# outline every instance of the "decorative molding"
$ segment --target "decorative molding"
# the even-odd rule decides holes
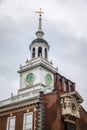
[[[79,106],[81,101],[82,101],[82,100],[77,92],[73,91],[75,92],[70,92],[62,94],[60,96],[61,101],[62,115],[64,119],[64,120],[68,120],[75,121],[76,118],[80,118]]]
[[[54,73],[58,72],[57,71],[56,68],[53,67],[53,66],[49,61],[42,57],[38,57],[40,58],[36,58],[31,60],[24,66],[22,66],[18,72],[19,74],[20,72],[20,74],[24,72],[32,69],[33,68],[37,68],[35,67],[41,66],[47,69],[48,70],[49,70]]]
[[[68,116],[64,116],[64,120],[65,122],[69,122],[75,124],[76,118],[76,117],[69,115]]]
[[[17,112],[24,110],[31,109],[29,108],[34,108],[36,105],[37,107],[40,101],[40,98],[36,98],[34,99],[29,100],[22,102],[18,103],[13,105],[11,104],[0,109],[0,116],[12,113]]]

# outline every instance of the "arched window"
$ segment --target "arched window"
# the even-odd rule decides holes
[[[42,47],[39,47],[38,50],[38,56],[42,56]]]
[[[32,51],[32,58],[36,57],[35,56],[35,48],[33,48]]]
[[[45,57],[47,60],[47,49],[45,47]]]

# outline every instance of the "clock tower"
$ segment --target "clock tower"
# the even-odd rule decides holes
[[[20,94],[26,93],[26,92],[30,93],[31,96],[35,96],[39,94],[40,91],[43,91],[45,93],[52,91],[54,88],[54,73],[58,72],[56,71],[58,70],[54,67],[53,66],[52,62],[50,62],[48,56],[50,54],[48,54],[50,47],[48,43],[44,38],[43,40],[44,32],[42,30],[42,13],[43,13],[40,8],[40,11],[35,12],[39,14],[39,25],[38,29],[36,33],[36,39],[33,40],[29,46],[30,56],[30,60],[28,60],[26,61],[26,65],[22,66],[20,66],[20,70],[18,72],[20,75],[20,88],[18,92]]]
[[[83,102],[83,98],[80,95],[76,90],[75,87],[76,89],[75,83],[65,77],[57,72],[58,71],[49,60],[49,50],[50,48],[48,42],[43,38],[44,34],[42,30],[42,13],[43,13],[40,8],[40,11],[35,12],[39,14],[39,25],[38,29],[36,33],[36,38],[29,44],[30,58],[25,63],[25,65],[21,65],[19,70],[18,72],[20,75],[20,87],[17,95],[11,95],[11,97],[2,101],[0,101],[0,130],[19,130],[20,127],[20,130],[85,130],[86,127],[87,129],[87,112],[82,108],[81,103]]]

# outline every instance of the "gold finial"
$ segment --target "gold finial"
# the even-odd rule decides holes
[[[42,16],[43,13],[40,7],[40,11],[36,11],[37,14],[39,14],[39,16]]]

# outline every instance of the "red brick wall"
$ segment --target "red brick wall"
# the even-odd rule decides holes
[[[23,128],[23,118],[25,111],[21,111],[23,112],[15,113],[16,117],[16,128],[14,129],[18,130],[18,129],[22,130]]]
[[[45,124],[44,130],[63,130],[62,126],[61,113],[60,101],[57,93],[55,92],[51,94],[49,94],[44,96],[45,111],[45,123],[44,126]]]
[[[55,73],[54,76],[54,90],[56,90],[61,93],[62,92],[70,92],[75,91],[75,83],[71,81],[70,80],[65,78],[66,77],[59,75],[61,74]],[[67,88],[66,89],[66,90],[63,89]],[[65,84],[66,84],[66,85],[65,86]]]
[[[65,130],[65,124],[61,115],[61,112],[60,99],[57,92],[54,92],[47,95],[44,95],[44,99],[45,113],[45,118],[44,129],[42,130]],[[87,128],[87,113],[81,106],[80,113],[80,119],[77,119],[76,122],[76,130],[86,130]]]
[[[24,113],[27,113],[27,110],[22,110],[24,111],[14,112],[12,115],[12,116],[16,116],[16,119],[15,130],[20,130],[18,129],[23,130],[23,125]],[[7,126],[7,120],[9,116],[10,118],[10,112],[8,115],[0,117],[0,130],[6,130]],[[28,112],[33,112],[33,109],[32,109]]]
[[[0,117],[0,130],[6,130],[7,124],[7,116],[2,116],[4,117]]]
[[[79,118],[76,122],[76,130],[87,130],[87,113],[84,109],[84,108],[81,107],[80,112],[80,120]]]

